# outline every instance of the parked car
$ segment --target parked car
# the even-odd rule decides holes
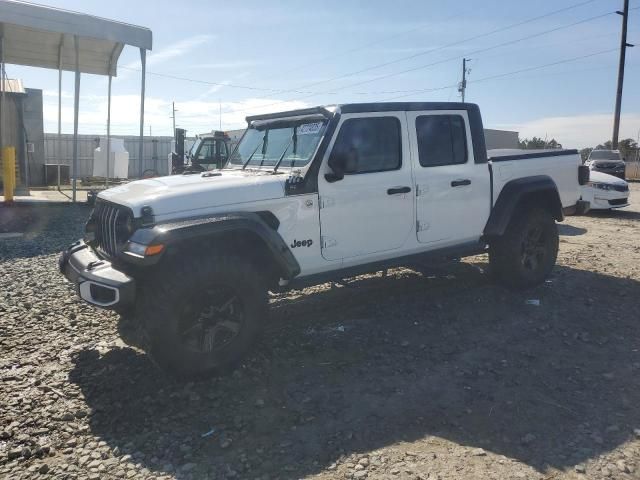
[[[159,364],[180,375],[195,375],[230,369],[250,350],[267,319],[269,290],[297,288],[414,262],[431,262],[488,252],[495,278],[510,288],[526,288],[543,282],[555,264],[559,243],[556,221],[589,206],[579,198],[589,173],[576,150],[487,152],[479,107],[471,103],[413,103],[346,104],[247,117],[248,127],[225,167],[220,170],[142,180],[101,192],[86,227],[86,235],[61,255],[60,267],[85,301],[100,307],[118,310],[133,309],[133,318],[146,333],[147,349]]]
[[[590,210],[599,209],[609,209],[620,208],[628,206],[629,187],[627,182],[617,177],[592,170],[590,173],[590,180],[587,184],[582,186],[582,200],[590,202]]]
[[[599,172],[615,176],[624,180],[626,167],[625,162],[621,157],[619,150],[592,150],[585,164],[589,167],[591,171]]]

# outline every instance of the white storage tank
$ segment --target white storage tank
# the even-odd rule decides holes
[[[123,179],[128,178],[129,162],[129,154],[125,148],[123,139],[111,138],[110,145],[109,178],[119,178]],[[107,137],[100,137],[100,146],[94,150],[93,169],[93,177],[107,177]]]

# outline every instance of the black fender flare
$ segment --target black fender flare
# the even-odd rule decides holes
[[[528,197],[532,195],[539,195],[545,197],[544,206],[550,210],[550,212],[557,221],[562,221],[564,217],[562,205],[556,184],[549,176],[543,175],[524,177],[510,181],[503,187],[493,208],[484,230],[484,236],[489,237],[500,236],[504,234],[509,223],[519,204]]]
[[[209,216],[157,224],[151,228],[141,228],[135,231],[129,241],[146,245],[161,244],[168,248],[188,240],[211,237],[218,234],[236,231],[255,234],[263,241],[271,253],[276,263],[282,272],[285,279],[292,279],[300,273],[300,266],[286,243],[277,231],[265,221],[265,216],[252,212],[237,212],[233,213],[218,214]],[[269,212],[261,212],[272,218],[277,224],[277,219]]]

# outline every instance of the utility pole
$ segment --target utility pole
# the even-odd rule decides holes
[[[176,115],[175,102],[172,102],[172,118],[171,116],[173,123],[173,135],[175,141],[176,120]]]
[[[462,72],[462,81],[460,82],[458,90],[461,94],[461,100],[464,104],[465,100],[465,93],[467,84],[466,77],[468,70],[466,66],[467,62],[471,60],[463,57]]]
[[[221,100],[219,100],[219,130],[222,130],[222,111]]]
[[[619,64],[617,90],[616,99],[612,140],[612,149],[618,149],[619,132],[621,109],[621,104],[623,88],[624,75],[626,52],[626,47],[633,47],[634,45],[627,43],[627,29],[629,6],[629,0],[624,0],[624,4],[623,11],[616,11],[616,13],[622,16],[622,27]]]

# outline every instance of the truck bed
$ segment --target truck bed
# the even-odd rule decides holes
[[[487,150],[490,168],[492,172],[492,205],[494,205],[502,189],[507,182],[525,177],[538,176],[549,176],[557,186],[563,208],[574,206],[580,196],[580,187],[576,180],[577,166],[583,164],[578,150],[561,150],[557,149],[535,150],[503,149]]]

